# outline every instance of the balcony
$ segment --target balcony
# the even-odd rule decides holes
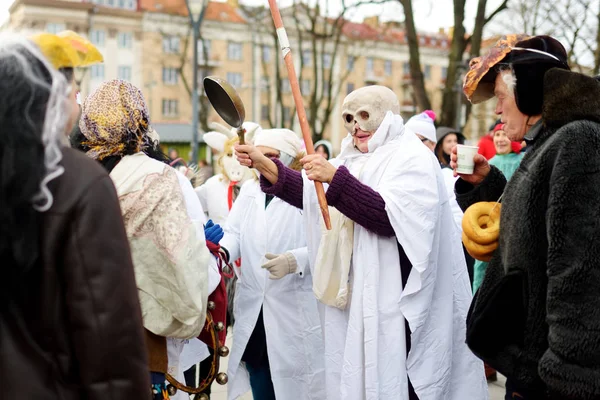
[[[198,65],[201,67],[217,67],[221,65],[222,63],[219,55],[214,55],[208,54],[208,60],[205,60],[204,54],[202,50],[198,50]]]
[[[381,76],[371,71],[372,72],[367,72],[366,71],[364,80],[365,84],[370,85],[374,85],[382,83],[385,79]]]

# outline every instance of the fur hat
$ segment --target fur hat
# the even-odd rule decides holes
[[[407,130],[420,135],[434,143],[438,142],[437,141],[436,134],[436,129],[434,125],[434,121],[437,115],[431,110],[427,110],[410,118],[407,122],[405,126]]]
[[[552,68],[559,68],[569,70],[567,59],[567,54],[562,44],[555,39],[549,36],[536,36],[516,43],[512,51],[507,56],[504,62],[511,64],[516,78],[515,97],[517,106],[522,113],[528,115],[540,115],[542,112],[543,96],[543,85],[545,73]]]

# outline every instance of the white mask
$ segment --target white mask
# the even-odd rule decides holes
[[[342,107],[342,116],[344,120],[344,125],[349,133],[354,134],[354,128],[357,123],[361,130],[367,132],[375,132],[384,119],[387,112],[390,111],[394,114],[400,114],[400,107],[398,99],[395,93],[390,89],[384,86],[373,85],[360,88],[348,94],[344,100]]]

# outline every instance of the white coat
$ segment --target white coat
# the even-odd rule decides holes
[[[322,338],[316,300],[312,292],[312,280],[307,258],[305,227],[301,211],[277,198],[273,199],[265,210],[265,196],[257,181],[252,180],[244,184],[228,218],[221,245],[230,252],[230,259],[243,258],[244,263],[238,273],[234,310],[236,321],[233,332],[233,342],[228,369],[228,399],[235,399],[250,390],[248,373],[241,359],[262,307],[270,368],[276,398],[283,400],[321,400],[325,398],[324,366]],[[268,271],[261,267],[266,253],[282,254],[290,250],[298,262],[298,269],[295,274],[290,274],[279,280],[270,280]]]
[[[208,179],[204,184],[194,189],[199,199],[203,209],[207,214],[209,219],[211,219],[216,224],[224,225],[230,212],[228,204],[228,200],[229,180],[224,177],[223,174],[218,174]]]
[[[358,224],[354,224],[354,238],[350,280],[351,296],[347,308],[342,310],[329,306],[321,306],[325,349],[327,400],[408,400],[407,374],[420,400],[482,400],[488,397],[482,362],[473,355],[465,344],[466,316],[471,299],[470,285],[459,236],[448,199],[446,186],[436,159],[414,134],[404,132],[401,117],[388,112],[382,124],[369,142],[370,154],[361,154],[354,149],[350,135],[343,141],[341,155],[331,162],[336,166],[344,164],[353,172],[352,164],[366,158],[359,180],[372,188],[382,196],[396,237],[388,238],[376,235]],[[315,261],[321,237],[321,215],[313,185],[304,175],[303,209],[308,223],[308,245],[311,263]],[[399,242],[413,266],[403,290],[398,247]],[[405,334],[411,335],[411,350],[406,357]],[[405,332],[405,318],[410,325],[411,333]]]

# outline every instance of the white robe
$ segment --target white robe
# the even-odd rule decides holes
[[[316,300],[312,292],[312,280],[307,258],[306,237],[301,211],[277,198],[273,199],[265,210],[265,197],[257,181],[252,180],[244,184],[229,216],[221,245],[229,251],[231,259],[243,258],[244,262],[239,271],[234,306],[235,323],[233,333],[234,338],[228,368],[228,399],[235,399],[250,390],[248,373],[241,358],[255,325],[262,305],[269,362],[276,399],[321,400],[325,398],[323,347]],[[261,268],[266,252],[281,254],[291,250],[298,263],[298,271],[279,280],[270,280],[268,271]]]
[[[228,204],[228,199],[229,181],[222,174],[218,174],[208,179],[204,184],[194,189],[201,203],[203,210],[207,213],[208,218],[212,219],[214,223],[224,225],[230,212]]]
[[[479,400],[488,398],[482,363],[470,352],[465,343],[465,319],[471,299],[470,285],[459,235],[451,211],[444,181],[437,160],[415,135],[404,131],[401,117],[389,112],[369,144],[372,151],[366,155],[356,154],[350,135],[343,141],[341,156],[331,161],[335,165],[350,164],[362,157],[368,157],[359,179],[379,193],[385,201],[387,213],[397,238],[384,238],[355,223],[352,261],[350,278],[351,296],[346,310],[320,305],[324,338],[327,400],[403,400],[408,398],[407,372],[420,400]],[[313,184],[304,176],[304,213],[307,224],[307,238],[311,266],[315,261],[321,235],[320,220],[321,216]],[[403,291],[397,241],[401,244],[413,266]],[[407,360],[405,341],[405,317],[411,328],[411,349]]]

